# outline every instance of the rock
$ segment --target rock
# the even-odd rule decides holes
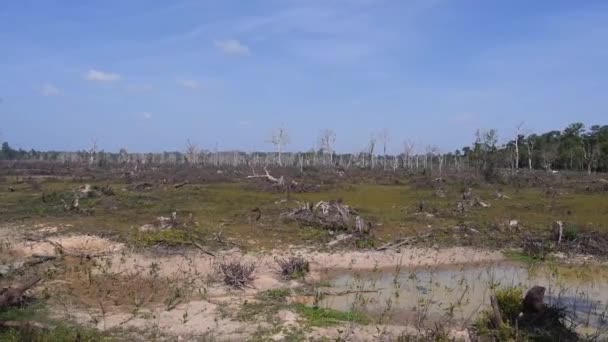
[[[509,228],[514,229],[518,229],[519,227],[519,222],[516,220],[510,220],[509,223]]]

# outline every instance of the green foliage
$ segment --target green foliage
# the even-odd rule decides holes
[[[524,263],[528,263],[526,264],[537,262],[538,260],[522,252],[518,251],[509,250],[502,253],[507,257],[507,258],[514,261]]]
[[[289,290],[283,289],[271,289],[257,294],[254,301],[246,301],[241,307],[237,317],[239,319],[245,321],[255,320],[261,316],[266,322],[272,322],[276,320],[275,316],[277,312],[283,308],[287,307],[286,298],[289,294]]]
[[[262,301],[279,302],[285,302],[287,296],[289,296],[290,292],[289,290],[285,289],[272,289],[264,291],[256,295],[256,298]]]
[[[355,240],[355,244],[358,249],[369,249],[374,248],[376,247],[376,243],[374,238],[370,236],[366,236],[364,237],[358,238]]]
[[[301,304],[297,304],[295,307],[297,312],[308,321],[311,326],[318,326],[320,327],[336,325],[346,322],[352,322],[362,324],[364,324],[368,321],[366,317],[360,313],[351,311],[347,312],[325,308],[315,307],[311,307]]]
[[[503,319],[507,319],[510,323],[514,323],[523,308],[522,306],[523,292],[522,288],[516,287],[507,287],[496,290],[496,296],[500,310],[503,316]]]
[[[566,240],[571,240],[569,241],[576,239],[577,236],[579,232],[577,226],[572,224],[568,224],[564,226],[563,231],[563,238]]]

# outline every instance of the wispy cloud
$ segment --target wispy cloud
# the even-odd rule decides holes
[[[152,114],[149,112],[147,112],[143,111],[145,112],[140,112],[139,115],[142,119],[149,120],[152,118]]]
[[[179,79],[178,81],[177,79],[178,86],[179,85],[185,88],[194,89],[192,90],[198,89],[202,86],[201,85],[197,80],[189,79]]]
[[[226,40],[215,41],[215,46],[223,53],[229,55],[244,56],[250,54],[250,51],[248,47],[244,45],[236,39],[228,39]]]
[[[101,71],[94,69],[90,69],[84,77],[85,79],[90,81],[105,82],[115,82],[120,80],[121,79],[121,75],[114,73]]]
[[[40,91],[43,96],[58,96],[62,95],[62,91],[58,88],[55,86],[51,84],[44,84],[40,90]]]

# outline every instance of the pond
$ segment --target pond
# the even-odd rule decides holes
[[[516,286],[522,288],[524,292],[533,286],[538,285],[546,287],[545,303],[562,306],[572,313],[573,320],[579,324],[579,331],[591,332],[606,325],[608,306],[608,269],[596,266],[577,266],[567,267],[544,264],[529,265],[510,262],[503,262],[484,265],[452,266],[405,269],[380,269],[362,272],[332,270],[332,274],[326,276],[325,282],[327,286],[319,290],[326,294],[319,303],[320,306],[344,311],[357,310],[366,313],[376,323],[394,323],[428,327],[440,322],[456,327],[465,327],[474,321],[482,311],[489,308],[490,295],[495,288]]]

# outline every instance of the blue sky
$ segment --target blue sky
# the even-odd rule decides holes
[[[413,140],[421,147],[430,143],[448,151],[472,142],[475,128],[497,128],[504,141],[512,134],[517,124],[524,120],[526,129],[536,131],[559,129],[574,121],[608,124],[608,1],[512,0],[363,0],[165,1],[137,0],[77,1],[0,1],[0,139],[24,148],[72,150],[86,148],[94,138],[102,149],[138,151],[183,150],[188,138],[204,148],[267,150],[272,129],[282,125],[290,132],[292,151],[313,148],[321,129],[334,129],[338,152],[363,150],[371,134],[387,128],[391,137],[390,151],[399,152],[405,139]]]

